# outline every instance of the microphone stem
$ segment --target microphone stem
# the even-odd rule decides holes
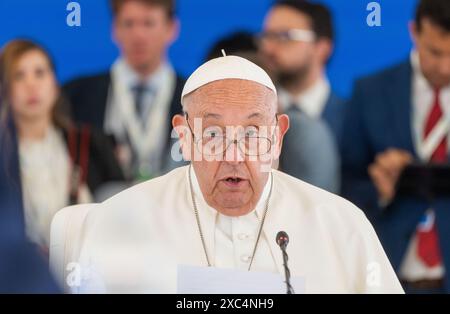
[[[287,289],[287,294],[294,294],[294,291],[292,285],[291,287],[290,278],[290,271],[288,267],[288,255],[286,251],[286,247],[284,246],[281,247],[282,251],[283,259],[283,263],[285,274],[286,283]]]

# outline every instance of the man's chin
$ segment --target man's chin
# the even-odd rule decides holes
[[[445,87],[450,86],[450,80],[442,80],[442,82],[441,82],[439,87],[442,88],[447,88]]]
[[[234,208],[230,208],[226,207],[224,208],[220,208],[216,210],[221,214],[225,216],[234,217],[244,216],[253,210],[250,208],[242,207]]]
[[[434,77],[430,75],[426,75],[427,78],[431,85],[435,86],[433,87],[445,88],[445,87],[450,85],[450,79],[442,77],[438,77],[434,76]]]
[[[252,209],[249,203],[242,200],[242,198],[238,197],[228,197],[228,198],[220,200],[216,203],[217,205],[218,206],[214,206],[217,211],[222,214],[226,216],[236,217],[238,216],[242,216],[248,214]]]
[[[151,63],[148,59],[148,56],[132,56],[128,61],[133,68],[140,71],[144,72],[148,71],[151,67]]]

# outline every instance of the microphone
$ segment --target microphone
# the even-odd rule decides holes
[[[287,289],[287,294],[293,294],[295,293],[293,287],[291,286],[290,279],[290,271],[288,267],[288,255],[286,251],[286,248],[289,242],[289,238],[288,234],[284,231],[279,231],[276,236],[276,243],[279,245],[283,255],[283,264],[285,272],[285,281]]]
[[[285,250],[289,241],[289,237],[286,232],[282,231],[280,231],[277,233],[276,240],[277,244],[283,249],[281,250]]]

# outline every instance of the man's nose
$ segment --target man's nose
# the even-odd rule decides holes
[[[149,35],[149,27],[144,24],[145,23],[141,23],[137,25],[134,31],[134,37],[142,40],[143,39],[147,39]]]
[[[229,142],[224,154],[225,154],[224,158],[226,162],[233,164],[238,164],[244,161],[245,160],[245,156],[240,147],[239,142],[238,140],[234,139],[233,140]]]

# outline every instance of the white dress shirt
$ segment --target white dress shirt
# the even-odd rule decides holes
[[[210,211],[212,215],[216,215],[215,226],[215,251],[211,261],[215,267],[248,270],[251,260],[261,221],[264,214],[266,202],[270,192],[271,185],[269,179],[265,186],[261,196],[254,210],[246,215],[238,217],[232,217],[221,214],[207,204],[203,197],[194,170],[192,174],[193,187],[199,210],[204,211]],[[261,234],[251,268],[269,272],[277,273],[277,268],[265,235]]]
[[[331,89],[328,79],[323,75],[310,87],[299,95],[292,95],[283,88],[279,88],[279,99],[281,107],[283,111],[287,110],[291,105],[295,104],[301,111],[305,113],[312,118],[320,118],[322,115],[325,108],[326,103],[330,95]]]
[[[412,83],[412,124],[414,143],[416,151],[420,152],[424,141],[424,132],[426,123],[434,102],[434,90],[422,73],[420,66],[419,57],[417,51],[412,51],[410,57],[413,72]],[[415,232],[412,237],[402,264],[400,270],[400,277],[405,280],[412,281],[427,279],[439,279],[444,276],[445,270],[442,264],[436,266],[431,268],[426,266],[417,255],[417,238]],[[450,121],[450,85],[440,89],[440,103],[445,117]],[[448,136],[448,142],[450,145],[450,136]],[[423,162],[428,162],[428,160],[422,159]],[[420,159],[422,154],[418,153]]]

